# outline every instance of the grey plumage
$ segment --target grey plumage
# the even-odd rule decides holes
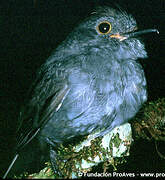
[[[101,136],[115,127],[126,122],[135,116],[142,104],[147,100],[146,81],[144,73],[142,68],[137,59],[148,57],[143,44],[137,37],[126,36],[137,29],[136,21],[133,17],[123,12],[107,7],[103,7],[97,9],[91,16],[78,25],[69,35],[64,42],[62,42],[48,59],[41,67],[37,74],[36,80],[31,87],[27,101],[20,114],[20,127],[18,131],[20,135],[16,150],[18,155],[20,151],[37,133],[37,137],[41,143],[45,143],[53,146],[57,143],[62,143],[70,140],[74,137],[82,135],[87,135],[98,129],[101,130],[99,136]],[[112,29],[107,33],[99,32],[99,28],[106,32],[108,27]]]
[[[66,40],[59,46],[53,54],[42,67],[40,73],[44,73],[44,78],[42,79],[43,85],[36,86],[41,92],[41,97],[44,97],[43,92],[47,95],[51,95],[49,88],[57,88],[56,80],[68,88],[67,95],[58,111],[53,113],[52,117],[41,132],[41,136],[51,138],[57,142],[61,142],[75,136],[81,135],[85,135],[98,128],[103,129],[102,136],[106,130],[110,130],[116,126],[121,124],[127,121],[135,115],[141,106],[147,99],[146,82],[142,68],[138,62],[136,62],[137,58],[146,58],[147,56],[144,46],[138,39],[131,38],[121,42],[119,40],[110,38],[106,35],[99,34],[96,30],[96,28],[100,22],[109,21],[113,25],[111,33],[125,33],[130,31],[136,27],[136,23],[134,19],[129,16],[125,16],[121,13],[116,11],[104,8],[103,11],[95,14],[83,23],[76,27]],[[37,90],[36,93],[33,97],[39,96],[39,92]],[[51,81],[47,81],[49,77]]]

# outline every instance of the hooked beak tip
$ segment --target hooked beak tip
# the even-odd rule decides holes
[[[156,28],[156,33],[159,34],[159,32]]]

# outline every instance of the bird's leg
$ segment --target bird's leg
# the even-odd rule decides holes
[[[57,162],[61,161],[60,160],[60,157],[59,156],[55,150],[51,145],[50,147],[50,159],[53,171],[54,171],[54,174],[60,177],[64,177],[63,176],[59,169]]]

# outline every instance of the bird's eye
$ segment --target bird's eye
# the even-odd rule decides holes
[[[97,27],[98,28],[96,28],[99,33],[102,34],[106,35],[107,34],[111,31],[111,23],[107,21],[104,21],[100,23]]]

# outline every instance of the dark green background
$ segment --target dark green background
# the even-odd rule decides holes
[[[35,73],[37,69],[57,46],[67,35],[73,28],[76,24],[90,14],[95,6],[100,5],[111,5],[115,1],[95,0],[23,0],[1,0],[0,5],[0,177],[4,172],[12,156],[12,151],[14,144],[15,128],[17,123],[17,119],[20,107],[23,103],[28,88],[35,78]],[[115,3],[119,5],[123,9],[132,14],[136,19],[140,29],[151,28],[157,28],[161,34],[158,35],[154,34],[146,35],[144,39],[149,58],[144,60],[140,60],[145,70],[148,86],[149,100],[152,101],[165,96],[165,12],[165,0],[116,0]],[[142,141],[135,142],[131,149],[131,155],[127,163],[120,166],[120,171],[127,171],[150,172],[157,171],[161,172],[165,171],[165,160],[162,160],[156,153],[154,142],[148,143],[150,142]],[[160,146],[162,151],[165,144]]]

